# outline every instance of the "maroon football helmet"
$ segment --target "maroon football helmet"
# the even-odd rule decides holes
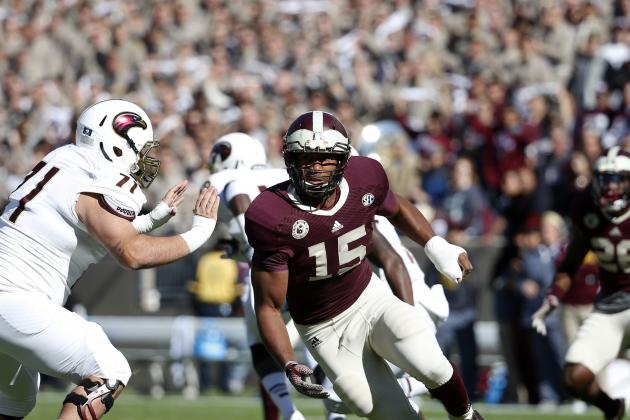
[[[292,122],[283,139],[283,154],[288,173],[295,189],[302,196],[307,196],[313,198],[322,198],[327,196],[335,190],[340,183],[351,152],[350,139],[344,126],[336,117],[329,113],[321,111],[310,111],[299,116]],[[299,155],[314,153],[328,155],[338,161],[335,169],[331,171],[316,170],[299,167],[298,162]],[[312,180],[321,176],[325,171],[329,177],[327,182],[312,182]]]

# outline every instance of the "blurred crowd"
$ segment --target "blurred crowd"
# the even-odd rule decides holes
[[[266,147],[271,165],[282,167],[281,144],[286,124],[308,108],[334,112],[350,130],[353,144],[364,154],[377,153],[386,168],[392,188],[429,212],[437,231],[456,243],[506,244],[489,280],[497,294],[497,319],[528,329],[528,308],[536,307],[552,278],[535,270],[556,257],[567,232],[564,223],[574,193],[589,186],[593,161],[612,145],[630,145],[630,0],[260,0],[137,0],[4,0],[0,5],[0,202],[46,152],[73,139],[74,120],[85,106],[102,99],[120,97],[136,102],[148,111],[161,144],[161,174],[148,193],[155,202],[167,188],[186,177],[198,186],[207,176],[206,160],[215,139],[230,131],[243,131],[255,137]],[[474,297],[462,300],[463,311],[475,305]],[[178,229],[186,229],[190,220],[180,216]],[[532,386],[530,402],[545,398],[535,394]],[[562,399],[560,390],[548,398]],[[540,351],[541,345],[534,343],[532,352]]]

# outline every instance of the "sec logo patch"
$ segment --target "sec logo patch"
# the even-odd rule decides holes
[[[292,234],[293,238],[297,239],[301,239],[305,237],[308,233],[309,229],[309,227],[308,223],[304,220],[301,219],[294,222],[292,229]]]
[[[371,193],[367,193],[363,195],[362,200],[362,205],[366,207],[367,207],[373,204],[375,199],[373,194]]]

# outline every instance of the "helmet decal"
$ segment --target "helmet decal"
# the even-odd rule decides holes
[[[211,159],[211,163],[219,163],[225,161],[230,155],[232,151],[231,143],[224,141],[220,141],[213,146],[211,153],[212,158]]]
[[[99,144],[100,150],[103,155],[108,161],[113,162],[112,160],[107,154],[104,149],[103,143],[101,141]]]
[[[139,127],[143,129],[143,130],[147,128],[147,123],[143,120],[141,116],[133,112],[121,112],[114,117],[112,124],[114,131],[129,142],[128,132],[131,128],[135,127]],[[130,144],[134,149],[133,143],[134,142],[130,142]],[[137,149],[135,153],[138,153]]]

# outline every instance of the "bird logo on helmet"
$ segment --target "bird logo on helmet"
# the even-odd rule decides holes
[[[593,177],[593,193],[596,204],[600,206],[606,215],[612,217],[617,217],[626,211],[630,204],[630,151],[616,146],[610,149],[605,155],[598,158],[594,164]]]
[[[315,198],[322,198],[327,196],[335,190],[341,181],[351,153],[350,139],[344,126],[336,117],[329,113],[322,111],[309,111],[296,118],[289,127],[283,139],[283,154],[286,167],[293,186],[299,195]],[[315,153],[329,156],[337,161],[336,168],[330,171],[321,171],[300,167],[298,161],[300,155]],[[328,178],[327,182],[311,182],[313,176],[321,175],[323,172],[327,172]]]

